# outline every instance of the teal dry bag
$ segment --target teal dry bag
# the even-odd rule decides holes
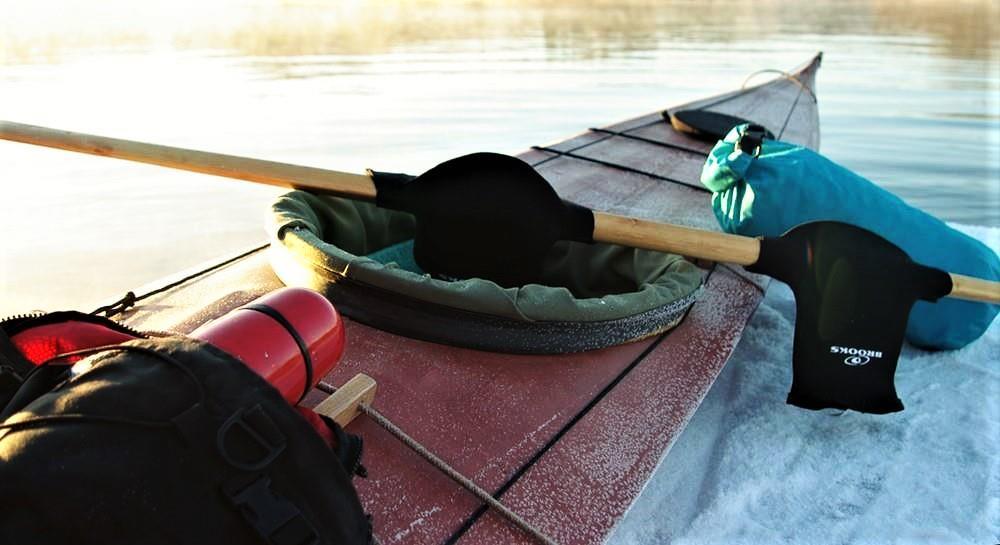
[[[752,137],[752,125],[741,125],[734,128],[713,148],[701,174],[701,182],[713,192],[712,207],[723,230],[741,235],[775,237],[800,224],[821,220],[838,221],[855,225],[876,233],[902,249],[917,263],[956,273],[994,281],[1000,280],[1000,261],[992,250],[979,241],[948,226],[938,219],[907,204],[898,197],[808,148],[780,141],[764,139],[747,146]],[[936,349],[956,349],[974,341],[988,329],[1000,306],[942,297],[936,304],[918,300],[910,314],[905,337],[914,345]]]

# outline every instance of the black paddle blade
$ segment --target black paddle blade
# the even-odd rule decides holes
[[[664,111],[663,116],[675,129],[705,141],[714,143],[724,138],[733,127],[744,124],[754,122],[739,117],[705,110],[678,110],[672,113]],[[765,137],[771,140],[775,139],[774,134],[763,128]]]
[[[780,237],[762,239],[760,260],[747,269],[769,275],[790,285],[796,299],[796,318],[793,357],[793,381],[787,403],[808,409],[839,408],[879,414],[901,411],[903,407],[894,387],[894,375],[911,307],[919,299],[932,301],[948,294],[952,287],[949,273],[914,263],[904,251],[874,233],[851,225],[835,222],[816,222],[798,226]]]
[[[592,212],[588,209],[562,200],[548,182],[528,164],[514,157],[492,153],[475,153],[444,162],[418,177],[372,172],[378,206],[412,213],[417,222],[413,256],[421,268],[434,274],[458,278],[478,277],[491,280],[506,288],[538,281],[545,255],[557,240],[592,242],[594,221]]]

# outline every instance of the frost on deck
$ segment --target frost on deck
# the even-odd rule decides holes
[[[996,319],[985,335],[962,350],[929,352],[905,345],[897,367],[896,384],[906,409],[888,416],[834,411],[809,412],[783,403],[790,385],[794,300],[788,287],[775,281],[722,374],[658,472],[608,542],[612,545],[656,543],[816,543],[994,543],[1000,535],[1000,322]],[[1000,253],[1000,229],[952,225],[979,239]]]

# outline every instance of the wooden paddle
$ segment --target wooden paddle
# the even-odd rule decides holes
[[[700,230],[594,211],[563,200],[533,168],[517,158],[491,153],[478,153],[449,160],[418,176],[374,172],[353,174],[49,129],[0,121],[0,138],[79,152],[119,158],[261,183],[376,201],[379,206],[408,212],[416,216],[415,259],[424,270],[461,278],[482,277],[508,287],[534,281],[548,251],[556,241],[605,242],[739,264],[786,282],[795,294],[797,313],[793,355],[794,375],[789,402],[807,408],[839,407],[878,413],[902,410],[892,382],[910,310],[917,300],[934,301],[943,296],[1000,304],[1000,283],[955,274],[914,263],[905,252],[874,233],[840,222],[817,222],[801,225],[778,237],[759,239]]]
[[[0,120],[0,138],[13,141],[66,150],[139,162],[270,185],[369,200],[378,200],[379,192],[375,181],[381,173],[357,174],[237,156],[166,146],[54,129]],[[589,210],[593,217],[592,240],[683,255],[713,261],[751,266],[759,260],[761,240],[754,238],[709,231]],[[964,299],[1000,303],[1000,283],[950,273],[952,287],[947,296]],[[501,157],[494,154],[476,154],[468,157],[481,159],[486,156]],[[483,223],[478,217],[475,223]]]

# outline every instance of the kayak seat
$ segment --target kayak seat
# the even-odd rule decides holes
[[[343,314],[355,320],[389,332],[430,341],[497,352],[547,354],[591,350],[642,339],[674,327],[693,302],[702,279],[702,271],[679,256],[612,245],[559,242],[547,255],[537,282],[507,289],[481,278],[449,280],[423,273],[413,259],[413,237],[417,226],[411,214],[379,208],[370,203],[297,191],[280,196],[272,206],[269,229],[272,238],[271,265],[283,283],[311,288],[326,295]]]

